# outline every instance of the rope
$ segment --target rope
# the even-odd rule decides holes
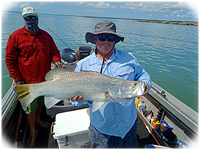
[[[103,56],[99,50],[97,48],[97,50],[99,53],[103,58],[103,59],[100,72],[102,74],[104,63],[105,59],[113,50],[115,46],[115,44],[112,49],[111,49],[107,55]]]

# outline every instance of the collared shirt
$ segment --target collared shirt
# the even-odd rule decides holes
[[[131,100],[127,102],[121,102],[117,103],[111,102],[107,102],[98,110],[94,112],[90,111],[90,123],[100,132],[109,135],[124,138],[125,136],[134,124],[136,120],[137,116],[136,108],[135,104],[135,100]],[[119,78],[127,80],[136,81],[142,81],[146,82],[151,89],[151,80],[149,75],[139,63],[132,53],[125,52],[114,49],[113,53],[109,59],[108,62],[104,62],[104,64],[102,73],[111,77]],[[79,72],[83,70],[95,71],[100,72],[102,63],[102,60],[96,57],[95,50],[93,54],[78,62],[75,71]],[[85,100],[78,102],[72,102],[73,105],[77,106],[81,105],[86,102]],[[91,109],[93,101],[89,100],[87,102]]]
[[[61,61],[60,53],[55,44],[52,38],[48,33],[43,30],[39,29],[39,30],[35,35],[29,32],[28,31],[24,25],[24,27],[17,30],[10,35],[7,44],[6,49],[5,60],[7,67],[8,68],[10,77],[14,78],[15,82],[17,82],[23,80],[27,83],[37,83],[45,81],[45,76],[47,72],[51,70],[51,62],[55,63],[57,61]]]

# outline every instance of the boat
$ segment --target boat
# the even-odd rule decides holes
[[[152,87],[146,95],[139,97],[145,106],[145,111],[137,107],[137,112],[138,116],[137,127],[138,143],[140,149],[146,147],[149,148],[155,147],[170,148],[187,148],[195,146],[198,139],[198,113],[176,98],[154,82],[152,82]],[[34,148],[90,148],[90,143],[87,136],[88,132],[89,122],[88,106],[86,103],[81,106],[73,106],[67,101],[64,100],[49,109],[43,108],[41,119],[45,120],[52,124],[50,128],[44,130],[38,129],[39,133],[36,144]],[[2,137],[11,147],[20,148],[26,148],[26,139],[28,131],[28,126],[26,121],[24,112],[23,112],[20,104],[17,99],[17,95],[13,89],[14,85],[12,85],[2,100]],[[77,62],[90,54],[94,48],[87,46],[79,46],[75,52],[69,48],[64,49],[62,52],[62,60],[65,65],[65,69],[73,71]],[[77,115],[85,118],[83,122],[85,123],[84,127],[78,131],[71,126],[75,123],[70,118]],[[56,130],[57,128],[61,129],[58,124],[66,123],[62,130],[63,135],[58,135]],[[70,119],[66,120],[60,119],[64,115]],[[149,116],[147,116],[154,113],[155,118]],[[72,119],[80,122],[80,117],[77,119]],[[65,130],[70,129],[70,134],[67,130],[65,134]],[[155,125],[155,120],[158,121]],[[166,127],[166,124],[171,127]]]

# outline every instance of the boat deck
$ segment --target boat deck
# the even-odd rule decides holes
[[[36,146],[35,144],[34,148],[58,148],[57,142],[58,141],[54,140],[53,136],[50,131],[50,128],[46,129],[38,129],[39,133],[37,139]],[[139,118],[138,117],[137,128],[138,142],[139,148],[143,148],[146,146],[144,145],[153,144],[157,144],[153,138],[144,125],[141,119]],[[44,107],[42,111],[41,119],[50,123],[51,124],[55,121],[55,117],[48,116],[46,113],[46,111]],[[86,142],[88,142],[87,140]],[[26,148],[25,146],[24,148]]]

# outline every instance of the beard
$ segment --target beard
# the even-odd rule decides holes
[[[27,30],[31,33],[37,33],[39,29],[38,24],[38,20],[32,20],[26,21],[25,19],[25,26]]]

